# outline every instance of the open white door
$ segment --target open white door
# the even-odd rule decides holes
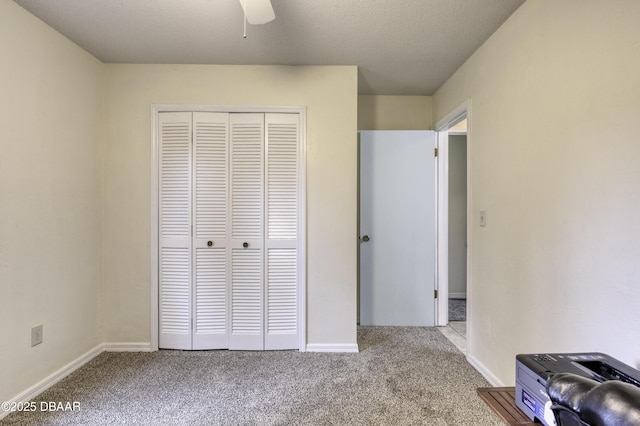
[[[436,215],[435,131],[361,131],[360,139],[360,325],[398,326],[433,326],[435,319],[434,285],[435,280]]]

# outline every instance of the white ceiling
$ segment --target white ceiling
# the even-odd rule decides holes
[[[105,63],[222,64],[309,65],[357,65],[359,69],[359,94],[364,95],[432,95],[497,28],[522,4],[525,0],[271,0],[277,19],[267,24],[247,27],[247,39],[243,38],[243,13],[239,0],[13,0]]]

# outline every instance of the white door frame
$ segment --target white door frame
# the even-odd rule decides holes
[[[467,265],[467,349],[469,345],[470,337],[469,330],[470,306],[469,301],[471,294],[471,278],[470,274],[472,261],[470,248],[472,239],[472,209],[471,154],[472,150],[471,125],[471,100],[467,99],[436,123],[436,142],[438,150],[437,206],[437,283],[438,297],[436,311],[436,325],[445,327],[448,323],[448,297],[449,293],[448,272],[448,196],[449,148],[448,141],[449,129],[466,117],[467,122]]]
[[[300,120],[300,165],[298,177],[300,183],[300,192],[298,200],[299,223],[298,258],[299,265],[298,272],[298,329],[299,351],[306,351],[306,205],[306,107],[302,106],[235,106],[213,105],[184,105],[158,104],[151,107],[152,144],[151,157],[151,185],[150,204],[151,216],[150,243],[151,249],[150,270],[150,346],[152,351],[157,351],[159,347],[159,311],[158,307],[159,299],[159,264],[158,260],[159,248],[158,234],[159,222],[158,202],[159,180],[159,151],[158,114],[162,112],[180,112],[184,111],[240,113],[290,113],[299,114]]]

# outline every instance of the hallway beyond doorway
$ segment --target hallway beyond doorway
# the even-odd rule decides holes
[[[448,300],[449,310],[449,320],[447,326],[443,327],[438,327],[439,331],[457,347],[464,353],[466,353],[466,299],[455,299],[451,298]]]

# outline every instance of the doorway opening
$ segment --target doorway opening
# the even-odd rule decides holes
[[[470,104],[468,100],[436,124],[439,154],[438,185],[438,313],[437,323],[441,328],[442,333],[448,338],[463,352],[467,352],[469,336],[469,321],[470,293],[469,272],[470,258],[468,250],[470,239],[469,231],[470,207],[470,167],[469,108]]]

